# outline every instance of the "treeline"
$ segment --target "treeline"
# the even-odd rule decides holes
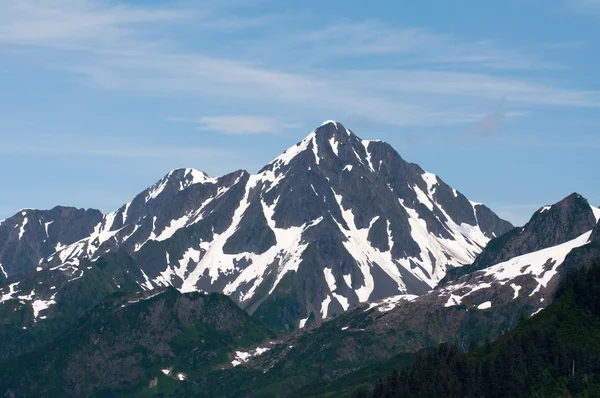
[[[454,345],[442,344],[435,349],[420,353],[412,365],[381,378],[369,389],[362,389],[356,392],[355,398],[444,397],[600,397],[600,263],[588,268],[580,269],[568,277],[558,290],[555,300],[548,308],[532,318],[524,321],[514,330],[502,336],[492,344],[488,342],[468,353],[461,352]]]

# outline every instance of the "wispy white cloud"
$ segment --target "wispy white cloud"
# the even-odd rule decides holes
[[[310,48],[316,49],[320,57],[345,56],[357,56],[393,54],[406,56],[397,63],[406,65],[423,64],[468,65],[498,69],[541,69],[562,67],[556,63],[541,59],[530,53],[520,52],[513,49],[502,49],[489,40],[463,41],[451,35],[435,33],[425,29],[410,27],[394,27],[379,21],[370,20],[356,23],[340,23],[328,26],[320,30],[299,34],[294,39],[299,42],[312,45]]]
[[[445,40],[442,36],[434,34],[424,29],[412,28],[393,28],[375,21],[368,21],[357,23],[340,23],[328,26],[320,30],[306,32],[295,36],[294,41],[318,46],[322,55],[326,57],[328,56],[324,49],[335,55],[357,55],[403,53],[412,53],[421,51],[424,46],[438,46]]]
[[[538,82],[533,82],[517,77],[496,76],[488,73],[476,73],[418,70],[372,70],[368,71],[349,71],[330,75],[332,79],[338,78],[344,81],[354,81],[360,88],[390,92],[401,92],[415,94],[424,94],[441,95],[453,97],[483,98],[496,101],[505,98],[509,101],[521,104],[555,106],[600,107],[600,91],[594,91],[572,90]]]
[[[331,68],[280,62],[267,66],[256,57],[235,56],[236,41],[231,39],[229,56],[214,52],[214,48],[192,48],[168,35],[159,26],[203,26],[207,29],[218,29],[223,26],[242,29],[263,24],[281,24],[280,20],[271,20],[267,17],[238,17],[232,12],[223,13],[213,4],[202,3],[191,8],[128,5],[100,0],[26,0],[10,2],[0,17],[0,43],[28,45],[56,51],[51,67],[66,71],[86,83],[112,90],[134,91],[155,95],[192,96],[231,105],[244,101],[270,106],[284,104],[293,112],[319,111],[351,118],[368,118],[380,123],[404,126],[463,124],[474,123],[486,116],[481,100],[496,102],[504,97],[520,106],[600,107],[600,93],[571,89],[535,79],[496,73],[497,69],[510,70],[548,68],[550,64],[524,52],[500,49],[488,41],[471,42],[417,28],[396,28],[374,21],[330,25],[320,30],[310,30],[273,37],[258,36],[264,51],[284,60],[289,52],[321,54],[325,57],[342,58],[352,55],[407,54],[398,64],[378,70],[341,67]],[[285,128],[285,123],[256,119],[222,118],[201,120],[201,127],[232,134],[236,131],[248,133]],[[460,65],[470,65],[469,72],[455,70]],[[285,43],[303,43],[283,49]],[[292,120],[296,115],[288,114],[286,118]]]
[[[292,124],[284,122],[276,118],[268,117],[244,115],[234,115],[230,116],[211,116],[201,117],[198,121],[200,130],[204,130],[233,135],[258,134],[270,133],[275,134],[281,133],[286,130],[300,127],[300,124]]]
[[[356,117],[367,116],[379,122],[398,125],[436,125],[470,123],[481,118],[482,112],[477,105],[483,99],[495,102],[504,97],[514,103],[532,106],[600,107],[600,93],[565,89],[546,84],[526,81],[518,78],[500,77],[487,74],[408,70],[339,70],[334,73],[326,70],[315,69],[299,73],[287,72],[258,67],[246,63],[192,54],[146,53],[131,51],[126,53],[111,53],[91,67],[70,67],[70,69],[96,84],[109,89],[138,90],[169,95],[186,94],[219,100],[259,101],[265,104],[280,103],[296,104]]]
[[[3,6],[3,11],[0,15],[0,42],[49,46],[63,46],[88,45],[113,42],[136,33],[135,27],[145,24],[178,20],[188,17],[184,11],[156,8],[134,7],[102,1],[80,0],[8,0]]]

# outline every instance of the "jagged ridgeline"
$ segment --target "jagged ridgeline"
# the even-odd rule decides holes
[[[81,303],[93,304],[114,291],[149,290],[172,285],[182,292],[203,291],[225,293],[244,309],[276,330],[291,331],[303,326],[310,320],[319,320],[347,310],[359,303],[404,294],[421,295],[437,285],[450,269],[471,264],[490,239],[501,235],[513,227],[483,205],[470,201],[436,176],[405,160],[385,142],[363,140],[339,123],[327,122],[255,174],[240,170],[216,179],[192,168],[175,170],[113,213],[102,215],[98,212],[59,208],[48,211],[24,210],[0,224],[0,259],[3,302],[16,301],[16,307],[29,306],[32,320],[36,324],[55,315],[60,301],[82,297]],[[90,280],[102,279],[101,288],[89,287]],[[112,255],[106,263],[98,259]],[[73,284],[81,279],[89,282]],[[85,293],[72,291],[84,288]]]

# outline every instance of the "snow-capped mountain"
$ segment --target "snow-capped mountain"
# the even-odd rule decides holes
[[[13,271],[18,265],[2,263],[8,285],[2,289],[3,301],[27,294],[42,300],[61,297],[61,285],[84,277],[94,267],[91,263],[107,253],[127,253],[139,271],[133,277],[141,289],[148,290],[161,286],[173,285],[182,291],[224,292],[245,309],[272,325],[302,326],[311,316],[320,319],[345,310],[358,303],[404,294],[421,295],[437,285],[449,269],[472,263],[490,240],[510,230],[512,226],[483,205],[470,201],[435,175],[424,171],[418,165],[406,162],[391,146],[383,142],[362,140],[339,123],[327,122],[254,175],[241,170],[216,179],[194,169],[175,170],[118,210],[102,217],[82,235],[70,233],[70,240],[55,238],[48,243],[55,249],[39,251],[19,267],[40,275],[60,273],[60,277],[53,276],[52,291],[42,282],[31,292],[21,291],[18,284],[23,271]],[[36,242],[45,237],[38,229],[46,225],[42,219],[7,227],[13,240],[28,240],[34,233]],[[115,289],[120,289],[120,280],[113,278]]]
[[[529,222],[522,227],[516,227],[501,237],[492,240],[476,259],[472,265],[450,271],[445,278],[443,283],[469,273],[524,255],[562,245],[590,232],[597,224],[600,219],[600,209],[590,205],[587,200],[577,193],[573,193],[562,200],[552,205],[544,206],[534,213]]]
[[[41,260],[64,247],[89,236],[103,217],[101,212],[97,210],[83,210],[61,206],[45,211],[40,210],[24,209],[12,217],[0,222],[0,286],[8,280],[17,281],[27,277],[33,273]]]
[[[471,272],[439,286],[424,295],[399,295],[360,305],[326,322],[307,326],[308,330],[288,336],[277,349],[252,357],[244,366],[256,369],[269,369],[271,379],[293,377],[293,370],[309,365],[314,373],[325,379],[333,378],[374,361],[408,352],[415,352],[443,340],[467,349],[473,343],[480,343],[514,327],[521,318],[528,318],[550,305],[564,275],[574,268],[586,267],[600,260],[600,209],[592,206],[579,194],[573,194],[556,204],[538,209],[527,224],[491,241],[473,264],[481,269],[471,267]],[[324,357],[336,358],[335,367],[320,359]],[[498,258],[497,262],[487,263],[482,258]]]
[[[463,267],[468,272],[456,280],[447,282],[415,300],[436,301],[438,305],[443,302],[445,307],[466,305],[480,310],[489,309],[496,305],[502,306],[521,297],[536,312],[549,305],[560,280],[560,276],[575,267],[582,267],[591,262],[600,259],[600,209],[591,205],[581,195],[574,193],[554,205],[546,206],[536,211],[528,223],[522,227],[517,227],[500,237],[492,240],[471,266]]]

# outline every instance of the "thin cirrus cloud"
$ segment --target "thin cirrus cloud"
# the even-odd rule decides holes
[[[391,26],[374,20],[339,23],[333,22],[318,30],[309,23],[292,33],[284,31],[274,39],[272,34],[254,31],[255,45],[260,45],[265,60],[276,59],[280,61],[270,63],[239,50],[253,44],[239,38],[227,38],[228,52],[219,51],[219,34],[214,45],[187,46],[186,38],[177,36],[177,27],[192,26],[202,29],[256,29],[262,26],[282,26],[281,18],[235,16],[236,3],[227,4],[227,13],[214,3],[187,4],[185,9],[176,4],[169,7],[127,5],[101,0],[31,0],[26,2],[9,2],[0,19],[0,43],[23,45],[32,50],[28,55],[29,64],[35,64],[36,48],[51,49],[55,55],[49,67],[61,70],[86,84],[92,84],[103,89],[163,96],[187,96],[235,107],[249,101],[269,112],[274,105],[286,107],[288,115],[319,111],[358,119],[367,117],[380,123],[398,126],[438,126],[474,123],[486,116],[482,101],[495,102],[505,97],[510,105],[518,108],[541,107],[600,107],[600,93],[560,87],[555,80],[545,81],[513,72],[525,69],[551,69],[559,66],[524,51],[502,49],[487,40],[470,41],[420,28]],[[284,130],[290,126],[277,119],[243,116],[219,116],[200,119],[199,128],[229,134],[254,134]],[[378,70],[346,66],[345,57],[356,55],[382,56],[391,54],[399,55],[392,65],[381,63]],[[315,56],[342,61],[335,67],[326,67],[314,62]],[[285,61],[306,59],[306,63]]]
[[[302,125],[282,122],[281,120],[274,118],[256,116],[242,115],[235,115],[231,116],[221,116],[201,117],[198,121],[199,129],[209,131],[232,135],[261,134],[268,133],[277,134],[289,129],[300,127]]]
[[[0,42],[27,44],[55,47],[63,45],[88,44],[100,42],[107,43],[132,35],[136,31],[130,28],[135,25],[140,26],[145,24],[178,20],[186,18],[184,11],[164,9],[155,9],[115,5],[101,1],[97,2],[88,0],[33,0],[31,1],[10,1],[3,6],[3,11],[0,15]]]
[[[532,69],[561,68],[558,64],[548,61],[544,61],[533,55],[511,49],[498,48],[493,42],[484,40],[470,41],[461,41],[457,38],[450,35],[438,34],[421,28],[407,27],[392,27],[382,22],[370,20],[356,23],[341,23],[329,26],[322,29],[296,35],[293,40],[300,43],[311,44],[318,49],[319,56],[366,56],[396,54],[404,57],[397,61],[400,65],[428,64],[445,65],[467,65],[499,69],[519,70]]]

